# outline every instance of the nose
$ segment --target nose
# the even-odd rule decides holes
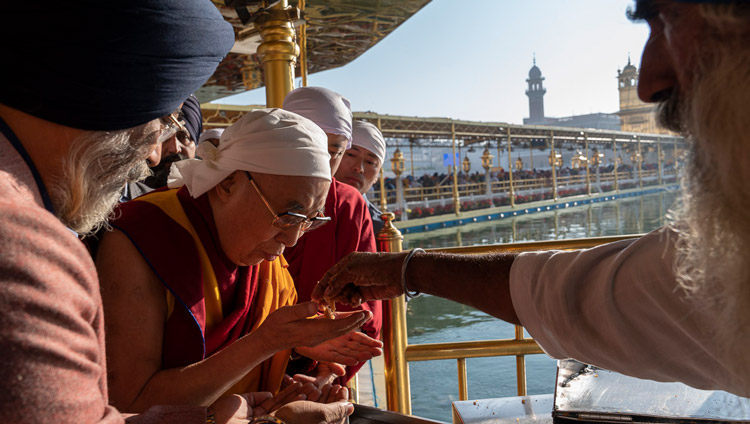
[[[163,157],[167,157],[175,154],[179,154],[181,151],[181,147],[179,142],[176,136],[173,136],[168,139],[162,143],[161,156]]]
[[[283,244],[284,246],[289,247],[295,246],[297,242],[302,233],[301,228],[302,224],[289,228],[281,231],[280,231],[276,238],[276,240]]]
[[[670,53],[667,48],[664,34],[659,30],[652,29],[651,33],[647,41],[642,54],[638,85],[638,95],[641,100],[645,102],[656,102],[664,98],[665,94],[672,90],[677,83],[677,77],[671,59]]]

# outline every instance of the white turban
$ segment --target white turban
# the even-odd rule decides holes
[[[351,147],[352,137],[352,113],[349,101],[338,93],[322,87],[300,87],[288,93],[283,101],[283,109],[299,114],[313,121],[327,133],[345,136],[348,141],[347,149]]]
[[[197,153],[202,159],[191,159],[175,162],[172,166],[168,182],[169,188],[175,188],[185,185],[194,199],[210,190],[235,171],[240,170],[276,175],[316,177],[331,181],[330,156],[328,152],[326,135],[315,123],[294,113],[280,109],[257,109],[249,112],[223,132],[218,148],[210,143],[203,143],[198,146]]]
[[[386,144],[382,134],[375,125],[365,121],[354,120],[353,125],[353,137],[352,144],[366,149],[376,155],[380,161],[381,166],[384,162],[386,153]]]
[[[216,128],[214,129],[210,129],[203,132],[200,136],[197,144],[199,144],[208,139],[219,139],[224,131],[224,129],[220,128]]]

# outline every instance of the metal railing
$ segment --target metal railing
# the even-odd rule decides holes
[[[637,170],[600,173],[598,183],[594,172],[591,174],[588,182],[586,174],[560,176],[556,178],[558,190],[563,191],[562,197],[567,196],[563,190],[574,188],[595,194],[600,188],[604,191],[623,189],[630,185],[648,186],[660,184],[659,171],[655,170],[643,170],[639,175]],[[437,186],[423,187],[404,187],[404,199],[406,203],[428,202],[445,200],[453,198],[453,187],[450,183]],[[518,197],[523,192],[547,191],[551,192],[553,185],[552,178],[522,178],[514,177],[513,188],[517,203],[522,203]],[[486,198],[487,191],[485,182],[457,184],[459,201],[476,198]],[[489,182],[492,196],[508,196],[510,192],[510,180]],[[397,194],[397,188],[387,188],[385,192],[387,204],[396,204]],[[381,189],[377,188],[367,196],[374,203],[379,203]],[[676,173],[664,173],[662,177],[666,180],[676,178]]]
[[[383,302],[383,333],[387,406],[389,410],[411,415],[411,395],[408,368],[408,362],[453,359],[457,361],[458,384],[459,400],[468,400],[468,388],[466,359],[471,358],[507,356],[516,356],[517,391],[519,396],[526,395],[526,372],[525,355],[544,353],[533,339],[524,337],[524,329],[520,326],[515,326],[515,337],[511,339],[421,344],[407,344],[406,303],[404,297],[400,297]],[[464,254],[482,254],[500,252],[520,253],[525,251],[581,249],[625,239],[640,237],[641,235],[620,236],[547,241],[434,249],[430,251]],[[379,251],[398,252],[402,250],[403,235],[392,225],[393,213],[387,213],[382,215],[386,225],[377,235]]]

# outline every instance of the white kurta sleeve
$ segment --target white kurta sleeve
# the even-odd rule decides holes
[[[749,376],[738,375],[738,370],[748,368],[727,361],[707,322],[712,322],[713,314],[708,308],[692,303],[677,285],[672,270],[675,234],[666,230],[656,230],[636,240],[626,240],[583,250],[522,253],[513,263],[510,280],[512,301],[519,318],[529,333],[549,355],[555,358],[569,358],[633,376],[660,381],[681,381],[692,386],[705,389],[722,389],[746,396],[750,395]],[[745,363],[746,358],[734,358]]]

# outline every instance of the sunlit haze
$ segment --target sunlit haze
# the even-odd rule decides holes
[[[324,86],[349,97],[354,111],[369,111],[386,114],[519,123],[529,115],[526,82],[534,54],[545,79],[545,116],[558,117],[599,112],[613,113],[619,110],[616,72],[627,64],[629,54],[634,65],[639,66],[641,50],[648,36],[648,27],[644,24],[632,24],[624,15],[632,0],[533,0],[521,1],[499,0],[433,0],[379,43],[346,66],[310,75],[307,85]],[[213,101],[217,103],[245,105],[266,103],[263,88]]]

